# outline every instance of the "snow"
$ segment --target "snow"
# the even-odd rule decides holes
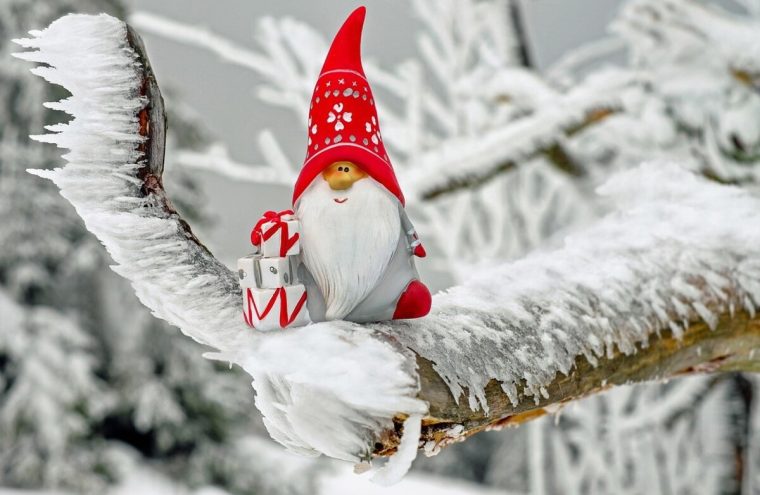
[[[230,495],[226,491],[212,487],[205,487],[195,490],[191,490],[183,486],[161,474],[145,466],[140,466],[134,468],[121,482],[106,491],[107,495]],[[0,485],[0,495],[76,495],[69,491],[50,490],[38,491],[20,489],[4,488]]]
[[[200,343],[220,348],[238,345],[247,336],[237,303],[239,288],[235,275],[207,254],[204,249],[182,235],[178,216],[164,211],[159,197],[142,197],[137,172],[143,164],[137,146],[144,140],[139,136],[137,114],[145,106],[145,100],[138,95],[141,83],[140,68],[133,50],[126,45],[126,27],[124,23],[105,14],[97,16],[68,15],[54,22],[45,31],[31,31],[32,37],[15,41],[22,46],[37,50],[16,54],[18,58],[50,65],[31,70],[37,75],[66,88],[73,96],[45,106],[65,111],[75,117],[69,123],[46,127],[52,133],[34,138],[70,150],[65,156],[67,167],[50,171],[32,171],[37,175],[53,180],[61,189],[62,195],[72,203],[85,221],[87,228],[101,240],[116,263],[113,270],[131,281],[140,300],[159,317],[177,326]]]
[[[100,381],[94,378],[95,360],[90,353],[94,343],[90,335],[80,327],[79,321],[63,311],[42,305],[25,306],[14,301],[12,293],[0,289],[0,358],[3,362],[0,377],[0,436],[3,446],[0,450],[0,463],[3,467],[3,479],[12,483],[36,478],[50,484],[59,483],[84,463],[81,452],[70,448],[74,438],[81,438],[91,430],[81,411],[89,411],[96,416],[104,392]]]
[[[753,489],[756,493],[760,488],[760,403],[753,401],[752,408],[750,412],[750,437],[748,440],[748,456],[746,461],[747,469],[745,475],[745,481],[748,488],[747,492],[751,494]],[[760,390],[760,376],[755,374],[750,379],[754,382],[754,391]]]
[[[628,3],[621,17],[629,17],[633,20],[632,24],[646,16],[652,34],[651,24],[666,26],[672,37],[678,31],[682,31],[690,37],[701,38],[721,60],[726,67],[756,73],[760,68],[760,39],[757,34],[760,24],[757,19],[733,15],[721,9],[686,0],[636,0]]]
[[[423,196],[429,192],[465,181],[490,177],[506,164],[525,161],[553,143],[568,130],[584,122],[590,113],[601,110],[613,110],[621,106],[620,95],[621,89],[632,84],[634,77],[617,73],[594,78],[565,95],[540,98],[542,105],[538,111],[507,126],[470,136],[447,140],[439,147],[423,154],[413,170],[405,173],[403,185],[412,189],[414,195]]]
[[[289,169],[285,170],[259,165],[254,165],[239,163],[231,157],[227,148],[219,144],[215,144],[202,151],[184,150],[178,151],[174,159],[183,166],[199,170],[206,170],[223,175],[231,179],[263,184],[290,186],[295,181],[296,177]]]
[[[211,354],[210,357],[238,363],[252,376],[257,395],[256,405],[262,413],[270,435],[290,450],[307,455],[325,454],[332,457],[357,463],[369,459],[374,442],[373,434],[392,427],[391,419],[398,413],[424,414],[427,409],[425,403],[415,398],[418,388],[415,365],[410,353],[399,346],[378,338],[376,333],[357,324],[340,322],[315,324],[282,332],[262,334],[255,348],[243,348],[233,353]]]
[[[0,289],[0,313],[2,316],[2,329],[11,329],[15,330],[21,328],[24,320],[24,313],[22,308],[6,294],[4,290]]]
[[[324,495],[387,495],[391,494],[396,495],[512,495],[504,490],[490,488],[447,477],[437,477],[416,473],[410,474],[391,489],[373,482],[367,478],[373,475],[362,475],[358,476],[346,469],[339,469],[332,475],[322,477],[320,483],[320,493]]]
[[[730,380],[716,382],[714,376],[695,376],[663,384],[640,384],[628,387],[617,387],[604,394],[598,394],[585,401],[568,404],[557,426],[552,424],[553,417],[532,423],[527,427],[537,442],[545,442],[555,445],[546,452],[538,451],[535,470],[549,489],[545,493],[586,493],[589,487],[598,487],[591,493],[616,493],[627,494],[664,493],[663,485],[674,493],[718,494],[724,491],[734,465],[733,447],[729,439],[730,422],[725,404],[730,401]],[[671,393],[684,399],[683,403],[670,399]],[[544,471],[546,465],[552,465],[551,473]],[[685,399],[691,393],[697,401]]]
[[[680,332],[687,322],[703,319],[713,325],[716,313],[744,309],[752,314],[760,300],[760,200],[742,189],[714,184],[673,164],[650,163],[613,177],[600,191],[612,206],[612,212],[596,224],[566,240],[564,246],[483,271],[465,283],[435,297],[432,314],[423,320],[367,325],[324,323],[272,334],[255,334],[245,327],[240,316],[240,294],[234,274],[185,235],[178,216],[163,209],[161,196],[141,194],[136,173],[140,167],[136,114],[146,103],[137,95],[139,69],[133,52],[126,46],[124,24],[107,16],[69,15],[18,43],[34,50],[21,57],[50,65],[34,72],[70,90],[73,97],[50,107],[65,110],[76,117],[68,124],[50,127],[52,133],[38,139],[69,149],[65,168],[34,173],[53,180],[114,258],[116,271],[131,281],[142,302],[156,314],[200,342],[219,350],[208,356],[237,363],[253,377],[257,405],[273,438],[291,450],[309,455],[322,454],[354,462],[368,459],[376,438],[399,414],[411,417],[400,451],[387,473],[396,479],[413,458],[418,419],[428,408],[419,399],[413,352],[431,361],[457,398],[468,388],[468,405],[487,409],[483,388],[492,378],[500,381],[513,402],[517,402],[517,384],[524,382],[527,392],[539,397],[558,372],[567,374],[578,355],[592,362],[616,349],[629,354],[665,328]],[[535,144],[540,126],[535,123],[526,142]],[[587,89],[577,100],[584,105],[594,93]]]
[[[412,474],[396,485],[392,491],[369,480],[368,475],[356,476],[350,468],[337,467],[329,473],[319,475],[318,490],[313,495],[386,495],[390,493],[394,495],[511,495],[503,490],[492,489],[459,480],[437,477],[421,474]],[[229,495],[227,491],[214,487],[202,487],[195,490],[191,490],[146,467],[138,467],[120,483],[103,495]],[[75,495],[68,492],[48,490],[44,491],[23,490],[0,487],[0,495]]]
[[[409,470],[417,454],[421,429],[422,415],[413,415],[404,420],[403,431],[403,436],[398,446],[398,450],[395,455],[388,460],[385,465],[376,472],[372,478],[372,481],[383,486],[391,486],[397,484]]]
[[[616,210],[588,229],[568,238],[561,249],[536,253],[518,261],[485,271],[462,285],[434,297],[433,310],[425,320],[375,326],[430,361],[449,386],[455,398],[468,388],[468,402],[471,408],[487,408],[483,389],[491,378],[500,381],[513,402],[517,401],[517,384],[524,379],[527,392],[538,397],[558,372],[568,374],[577,355],[585,356],[591,363],[617,349],[628,355],[636,351],[636,345],[644,345],[656,333],[669,328],[678,335],[689,321],[704,320],[712,326],[718,313],[744,309],[752,315],[760,301],[760,199],[747,191],[709,182],[673,164],[649,163],[616,176],[598,191],[615,205]]]
[[[760,24],[758,18],[730,13],[715,2],[696,2],[685,0],[632,0],[625,4],[618,17],[609,27],[628,45],[631,69],[646,74],[651,87],[640,95],[647,100],[629,106],[626,113],[637,114],[637,109],[646,109],[639,121],[633,119],[620,131],[606,137],[602,134],[593,135],[593,142],[618,137],[608,143],[624,153],[626,149],[637,155],[654,152],[665,153],[678,161],[678,155],[696,157],[707,172],[727,182],[759,183],[757,167],[746,166],[755,161],[760,147],[756,113],[760,104],[755,77],[760,66],[758,55]],[[670,127],[669,131],[655,132],[664,125]],[[653,126],[653,117],[661,123]],[[653,145],[646,149],[647,140]],[[625,140],[633,135],[635,139]]]

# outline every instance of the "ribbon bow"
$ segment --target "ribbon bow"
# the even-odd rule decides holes
[[[292,237],[289,236],[288,225],[281,217],[294,214],[293,210],[284,210],[279,212],[271,211],[265,212],[256,224],[251,232],[250,240],[253,245],[259,247],[262,241],[270,238],[276,232],[281,229],[283,230],[283,242],[280,248],[280,256],[284,256],[288,249],[299,239],[299,234],[295,233]],[[274,223],[274,226],[265,233],[262,232],[263,225],[267,223]]]

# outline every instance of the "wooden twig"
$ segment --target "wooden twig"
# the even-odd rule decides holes
[[[516,39],[517,39],[517,45],[516,49],[519,61],[523,67],[530,68],[534,66],[530,51],[529,41],[525,22],[520,4],[520,0],[510,0],[508,3],[509,15]]]

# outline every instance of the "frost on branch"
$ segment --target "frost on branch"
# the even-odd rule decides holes
[[[68,163],[65,168],[32,172],[52,180],[61,188],[61,194],[73,204],[91,232],[101,240],[116,263],[114,270],[131,281],[140,300],[159,317],[177,326],[200,343],[220,348],[233,347],[245,341],[244,325],[235,306],[237,280],[231,272],[211,256],[192,236],[163,193],[161,182],[163,159],[163,146],[153,150],[154,141],[164,139],[161,95],[150,95],[148,91],[158,91],[150,72],[144,68],[135,51],[127,46],[127,25],[104,14],[99,16],[69,15],[55,22],[46,30],[32,32],[33,37],[16,41],[22,46],[37,50],[17,54],[20,58],[49,65],[31,69],[35,74],[67,89],[73,95],[59,102],[47,103],[47,107],[65,112],[75,117],[68,123],[46,127],[50,134],[34,138],[70,150],[64,157]]]
[[[532,114],[516,121],[511,125],[486,132],[481,135],[447,140],[438,149],[429,151],[423,155],[413,172],[407,173],[407,179],[412,186],[424,199],[429,200],[453,190],[470,189],[488,182],[498,175],[516,167],[518,163],[525,162],[548,149],[558,140],[558,136],[571,135],[595,120],[603,118],[621,106],[619,94],[620,89],[630,84],[631,77],[607,78],[599,83],[588,83],[583,87],[566,95],[553,97],[542,101],[542,107]],[[567,172],[580,175],[580,170],[569,168]]]
[[[381,477],[390,482],[408,466],[418,430],[424,438],[434,438],[438,422],[449,422],[445,436],[471,432],[511,414],[518,406],[528,413],[533,404],[571,400],[611,383],[660,378],[677,373],[740,367],[757,341],[760,328],[754,315],[760,296],[760,200],[739,188],[717,185],[671,164],[653,163],[619,175],[600,190],[615,210],[595,225],[567,240],[563,247],[482,272],[463,285],[435,297],[433,313],[423,320],[369,325],[326,323],[270,334],[251,333],[241,322],[236,277],[203,247],[171,207],[162,186],[164,132],[160,95],[136,35],[111,17],[67,16],[19,44],[38,49],[21,57],[49,64],[35,73],[70,90],[73,97],[51,106],[75,115],[70,123],[49,128],[52,133],[39,139],[70,149],[65,168],[37,173],[53,180],[110,252],[120,273],[131,281],[144,304],[188,335],[218,350],[209,356],[237,363],[252,375],[260,410],[272,437],[293,451],[357,461],[402,448]],[[694,353],[679,354],[665,369],[655,366],[681,345]],[[507,398],[496,406],[492,399],[500,393]],[[720,347],[710,344],[712,336],[720,337]],[[558,381],[563,388],[552,397]],[[414,435],[399,440],[399,432]]]
[[[757,167],[750,166],[760,157],[760,128],[757,118],[760,107],[760,18],[750,15],[738,15],[721,9],[719,5],[691,0],[635,0],[627,3],[611,27],[629,48],[632,69],[645,73],[650,85],[626,111],[633,117],[638,114],[646,126],[637,131],[635,121],[631,121],[622,132],[627,136],[635,135],[634,144],[648,134],[654,150],[665,149],[672,155],[690,155],[706,175],[728,182],[758,183]]]
[[[517,384],[523,384],[529,395],[539,398],[558,372],[566,375],[571,372],[577,356],[583,356],[592,364],[618,350],[627,355],[667,329],[679,338],[691,322],[702,320],[715,329],[720,314],[744,311],[753,316],[760,299],[760,220],[760,201],[748,191],[712,184],[673,165],[651,163],[618,175],[599,191],[617,205],[617,210],[586,230],[567,239],[562,249],[539,253],[485,272],[435,298],[433,314],[419,323],[400,324],[387,329],[391,335],[430,361],[458,398],[466,387],[469,408],[487,407],[484,389],[491,379],[497,380],[514,405],[518,401]]]

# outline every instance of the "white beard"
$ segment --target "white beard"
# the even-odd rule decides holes
[[[396,249],[400,234],[400,218],[395,198],[373,179],[368,177],[355,182],[349,190],[335,191],[319,175],[299,199],[296,212],[301,225],[302,259],[323,294],[326,306],[326,320],[344,319],[375,287],[384,273],[392,256]],[[333,200],[347,198],[346,202],[339,204]]]

